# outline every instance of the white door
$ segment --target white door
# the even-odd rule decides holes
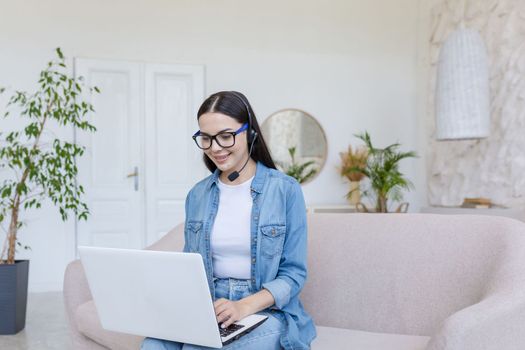
[[[85,196],[90,212],[87,222],[83,220],[77,223],[77,245],[140,248],[143,244],[143,230],[144,222],[142,213],[143,193],[139,180],[139,188],[135,188],[135,178],[127,175],[134,173],[135,168],[141,165],[141,146],[140,109],[141,105],[140,66],[135,63],[97,60],[77,59],[75,63],[75,76],[84,76],[87,86],[97,86],[102,93],[89,96],[96,111],[88,117],[97,130],[94,134],[76,130],[76,141],[86,147],[86,153],[78,159],[79,175],[79,183],[85,187]]]
[[[187,193],[194,184],[205,176],[207,171],[202,161],[202,151],[197,148],[191,137],[198,128],[197,117],[197,111],[204,98],[203,84],[204,74],[201,66],[166,65],[158,65],[148,64],[145,68],[145,121],[146,199],[147,244],[153,243],[177,224],[184,221],[185,198]]]
[[[196,109],[203,99],[203,66],[155,65],[135,62],[77,59],[75,63],[75,75],[84,77],[88,86],[98,86],[102,93],[89,96],[96,110],[89,118],[98,130],[92,134],[76,130],[76,141],[87,147],[84,156],[78,159],[79,181],[85,188],[85,198],[90,210],[88,221],[78,221],[77,226],[77,245],[85,245],[130,248],[141,248],[157,239],[171,228],[184,219],[184,198],[190,186],[205,175],[202,163],[195,160],[201,152],[191,147],[191,132],[196,126]]]

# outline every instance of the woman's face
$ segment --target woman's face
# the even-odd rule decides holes
[[[210,158],[220,171],[229,173],[240,169],[246,161],[248,156],[247,136],[247,132],[245,131],[235,136],[235,143],[232,147],[224,148],[217,144],[216,140],[213,140],[212,145],[209,149],[203,151]],[[210,112],[201,115],[198,120],[199,127],[201,134],[206,134],[212,136],[216,135],[222,132],[233,132],[238,130],[243,124],[233,118],[221,113]]]

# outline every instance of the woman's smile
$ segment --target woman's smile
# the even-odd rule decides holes
[[[214,161],[219,164],[224,164],[227,160],[229,157],[230,153],[226,153],[228,154],[213,155]]]

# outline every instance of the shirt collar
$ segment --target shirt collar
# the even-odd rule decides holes
[[[269,172],[269,168],[260,162],[257,162],[256,167],[256,173],[254,178],[251,184],[251,188],[254,192],[261,193],[263,189],[266,178]],[[214,185],[218,185],[218,179],[221,173],[219,169],[216,169],[212,175],[209,184],[209,189]]]

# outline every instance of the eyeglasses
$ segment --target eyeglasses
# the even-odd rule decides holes
[[[199,148],[205,150],[209,149],[212,145],[212,141],[215,140],[218,145],[223,148],[229,148],[235,145],[235,136],[247,130],[248,128],[248,123],[244,123],[237,131],[231,132],[221,132],[215,135],[209,135],[202,133],[199,129],[192,137],[196,144]]]

